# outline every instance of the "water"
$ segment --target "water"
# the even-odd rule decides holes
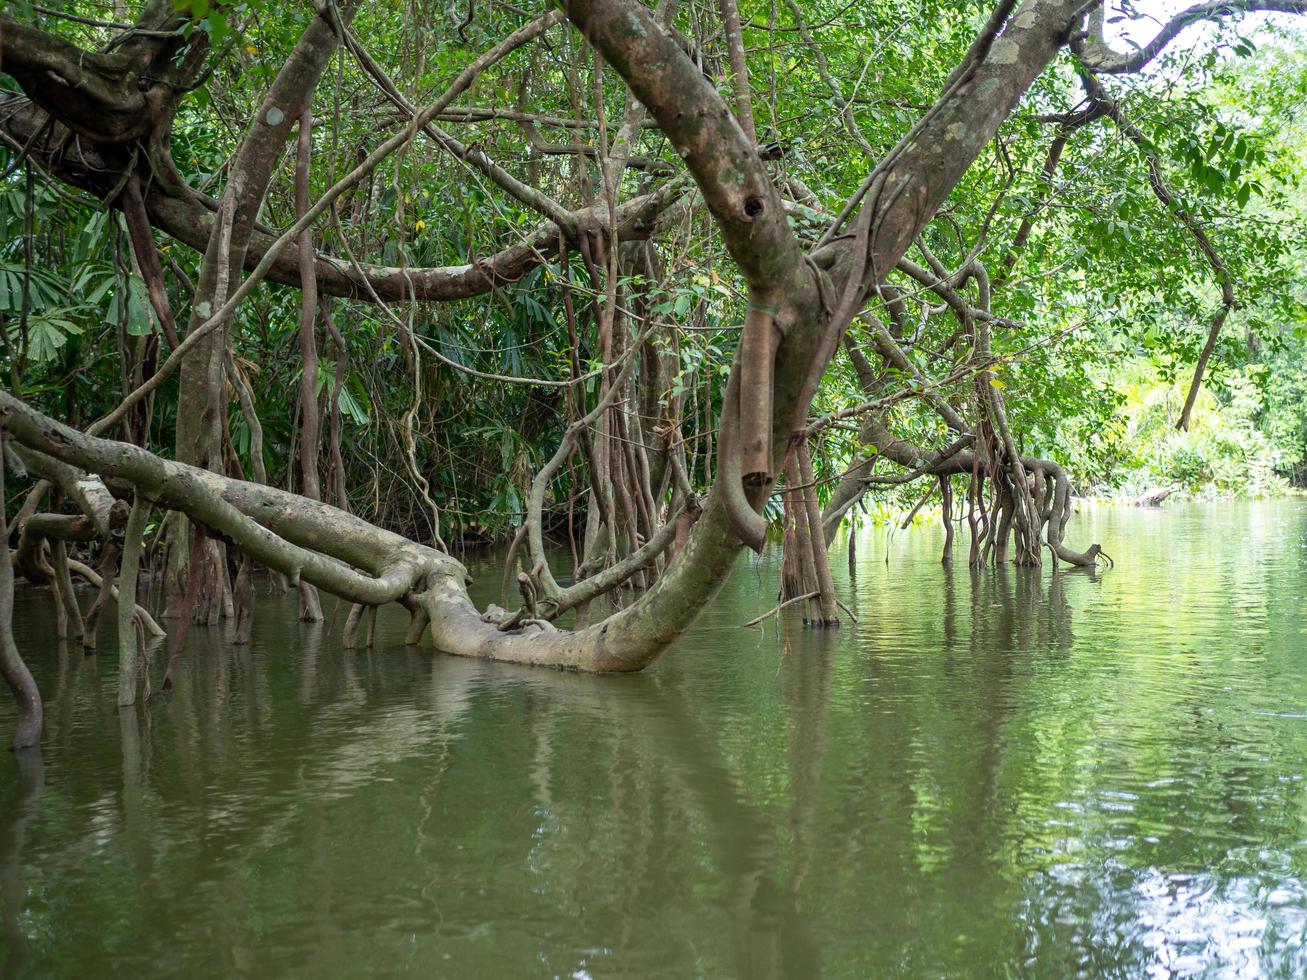
[[[851,574],[844,542],[832,559],[861,624],[826,633],[737,627],[772,604],[774,567],[745,562],[690,636],[643,675],[602,678],[468,662],[403,649],[404,613],[383,618],[380,644],[372,653],[342,651],[336,630],[293,623],[291,602],[261,598],[253,647],[229,648],[213,631],[196,635],[176,691],[121,717],[114,706],[113,642],[106,631],[98,659],[67,652],[50,639],[48,596],[20,595],[18,636],[48,700],[44,751],[23,763],[0,757],[0,953],[4,976],[216,976],[1051,976],[1304,975],[1307,959],[1307,504],[1288,502],[1100,510],[1072,521],[1071,542],[1101,541],[1118,566],[1099,575],[940,567],[938,529],[861,533]],[[472,563],[490,598],[498,571]],[[4,700],[0,729],[12,729],[13,705]]]

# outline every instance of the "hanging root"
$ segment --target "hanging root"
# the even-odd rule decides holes
[[[1004,401],[989,365],[991,351],[988,319],[979,316],[971,320],[975,338],[975,359],[985,367],[976,375],[975,390],[981,418],[976,445],[976,463],[984,457],[986,473],[994,490],[993,509],[986,528],[986,539],[979,553],[981,561],[986,561],[991,551],[996,562],[1006,561],[1009,534],[1015,540],[1017,565],[1040,566],[1043,539],[1055,558],[1077,566],[1093,565],[1100,550],[1097,545],[1081,554],[1063,546],[1062,537],[1071,512],[1070,483],[1063,468],[1049,461],[1024,459],[1019,451],[1007,420]],[[975,262],[971,271],[980,288],[982,308],[988,312],[989,283],[982,266]],[[973,541],[972,559],[975,563],[978,553]],[[978,467],[973,470],[973,483],[978,479]]]
[[[762,553],[768,524],[758,512],[749,493],[759,496],[766,491],[766,484],[745,488],[740,444],[741,430],[740,371],[731,374],[727,387],[720,425],[718,448],[718,485],[723,493],[728,517],[733,531],[745,545],[758,553]]]
[[[117,542],[111,541],[105,545],[102,553],[99,572],[100,582],[96,597],[85,618],[85,633],[83,639],[83,650],[89,654],[96,650],[99,616],[110,598],[113,591],[114,570],[121,550]],[[70,571],[72,563],[69,561]]]
[[[157,639],[167,636],[166,632],[143,605],[135,604],[134,614],[149,639]],[[70,572],[85,581],[98,590],[103,586],[104,580],[99,573],[80,561],[70,558],[68,562]],[[109,587],[111,597],[117,603],[121,598],[121,589],[111,581]]]
[[[430,615],[424,607],[406,595],[400,601],[410,613],[410,620],[404,642],[406,647],[414,647],[419,645],[426,633],[430,623]]]
[[[86,632],[69,571],[66,542],[56,539],[53,544],[54,592],[56,600],[57,634],[61,639],[71,639],[81,643]]]
[[[749,308],[739,346],[739,447],[742,484],[751,489],[770,483],[773,477],[772,421],[773,417],[773,372],[775,349],[772,317],[766,312]]]
[[[192,522],[193,530],[191,542],[190,557],[185,588],[178,616],[179,624],[170,641],[168,663],[162,687],[165,691],[171,689],[173,674],[180,660],[192,622],[201,612],[197,607],[203,581],[211,576],[211,565],[207,558],[207,545],[209,540],[203,527],[197,522]]]
[[[300,607],[299,616],[300,621],[308,623],[318,623],[323,621],[324,617],[321,606],[318,590],[306,581],[301,580],[299,584]]]
[[[245,645],[250,642],[252,631],[252,620],[254,600],[254,592],[252,576],[252,562],[248,555],[242,554],[235,586],[236,629],[233,643],[237,645]]]
[[[992,453],[981,468],[978,446],[977,466],[971,474],[967,493],[968,511],[967,518],[972,538],[970,561],[971,565],[1006,562],[1009,538],[1014,539],[1018,549],[1017,563],[1035,565],[1040,563],[1029,559],[1032,549],[1037,555],[1045,545],[1053,556],[1054,563],[1061,561],[1076,567],[1091,567],[1101,557],[1110,564],[1111,560],[1096,543],[1084,552],[1074,551],[1062,542],[1072,508],[1069,478],[1061,467],[1052,461],[1027,458],[1021,461],[1028,511],[1023,511],[1020,495],[1021,486],[1012,470]],[[991,488],[992,499],[986,500],[985,485]]]
[[[811,625],[823,627],[839,625],[833,578],[829,566],[819,507],[816,498],[815,481],[809,448],[805,437],[794,446],[802,488],[803,503],[806,514],[809,544],[813,557],[813,564],[818,594],[817,616]]]
[[[1071,511],[1070,483],[1065,472],[1059,465],[1046,463],[1048,474],[1045,480],[1051,480],[1053,485],[1052,503],[1047,521],[1047,543],[1056,558],[1074,566],[1083,567],[1094,566],[1099,555],[1103,554],[1100,544],[1094,544],[1085,553],[1075,552],[1063,544],[1063,536]]]
[[[822,627],[839,625],[838,608],[815,489],[815,482],[806,434],[800,431],[793,436],[785,465],[787,484],[783,497],[785,511],[782,572],[781,609],[801,596],[811,601],[811,606],[804,618],[805,624]]]
[[[142,495],[137,493],[127,523],[120,566],[120,582],[117,623],[119,650],[118,699],[119,706],[131,706],[136,700],[138,671],[145,662],[143,621],[135,615],[134,599],[136,595],[142,539],[151,508],[150,502]],[[149,674],[146,669],[147,684]]]
[[[345,649],[356,649],[358,644],[358,630],[366,607],[359,603],[352,604],[343,628],[342,644]]]
[[[4,443],[0,456],[0,671],[15,700],[18,713],[18,723],[10,746],[16,751],[29,748],[38,744],[43,724],[43,704],[39,690],[16,645],[12,631],[14,571],[9,549],[4,488],[6,463],[14,458],[7,444],[8,434],[0,429],[0,442]]]
[[[941,561],[946,564],[952,560],[952,551],[954,538],[952,480],[950,476],[942,475],[938,478],[941,492],[941,504],[945,535]]]

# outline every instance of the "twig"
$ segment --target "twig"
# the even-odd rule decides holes
[[[819,595],[819,591],[813,591],[806,594],[793,597],[781,603],[771,610],[741,625],[741,628],[748,628],[759,624],[768,618],[778,614],[779,612],[792,604],[815,598]]]

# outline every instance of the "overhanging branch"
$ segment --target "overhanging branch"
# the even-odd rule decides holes
[[[1108,46],[1103,35],[1104,8],[1101,4],[1091,13],[1088,35],[1083,41],[1077,43],[1077,51],[1085,67],[1094,72],[1108,74],[1121,74],[1139,71],[1152,60],[1187,27],[1201,21],[1229,17],[1255,11],[1297,14],[1307,13],[1307,0],[1209,0],[1190,7],[1174,16],[1151,41],[1129,54],[1118,53]]]

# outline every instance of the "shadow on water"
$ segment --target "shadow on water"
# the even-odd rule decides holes
[[[940,564],[936,532],[860,535],[844,586],[861,621],[838,630],[808,631],[794,618],[740,630],[770,603],[774,568],[746,561],[691,635],[652,670],[633,677],[591,677],[458,660],[403,648],[403,614],[383,616],[376,650],[344,651],[335,624],[295,623],[293,600],[262,597],[252,645],[232,647],[221,630],[194,630],[173,690],[121,714],[114,708],[113,637],[90,659],[47,639],[41,593],[20,596],[17,630],[48,700],[45,745],[0,769],[0,883],[4,976],[84,976],[105,966],[152,975],[722,975],[764,977],[869,974],[1299,972],[1307,933],[1307,665],[1300,660],[1307,614],[1307,508],[1264,504],[1240,509],[1090,515],[1096,540],[1131,559],[1106,574]]]

